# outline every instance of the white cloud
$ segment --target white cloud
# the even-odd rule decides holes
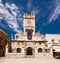
[[[32,0],[28,0],[27,5],[27,9],[30,10],[32,6]]]
[[[12,15],[16,17],[17,15],[18,7],[14,4],[9,5],[7,2],[5,5],[7,9],[11,9],[10,10],[12,14]]]
[[[17,32],[21,31],[21,29],[19,29],[19,27],[18,23],[17,18],[16,18],[18,14],[16,13],[19,11],[17,6],[14,4],[9,5],[7,2],[4,7],[4,4],[0,3],[0,20],[3,19],[5,19],[6,22],[10,28]],[[20,17],[19,18],[20,20]]]
[[[52,13],[51,13],[49,21],[50,22],[53,20],[55,20],[59,17],[60,13],[60,1],[58,0],[57,0],[55,5],[56,7]]]
[[[2,3],[2,0],[0,0],[0,3]]]
[[[33,6],[33,0],[28,0],[27,3],[27,10],[31,12],[32,14],[37,15],[38,15],[40,11],[39,6]]]
[[[37,7],[35,8],[33,8],[33,10],[31,12],[36,15],[38,15],[40,11],[41,10]]]
[[[3,19],[0,15],[0,19],[2,20]]]

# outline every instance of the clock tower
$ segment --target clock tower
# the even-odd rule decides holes
[[[29,34],[33,36],[34,34],[35,36],[35,15],[31,14],[33,13],[27,12],[28,13],[24,14],[23,25],[24,23],[24,35],[29,35]]]

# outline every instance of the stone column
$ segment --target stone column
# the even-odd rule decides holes
[[[8,52],[8,43],[6,46],[6,55]]]
[[[39,53],[38,52],[38,48],[35,48],[35,54]]]
[[[50,51],[50,53],[53,53],[52,48],[51,46]]]
[[[38,54],[38,49],[39,48],[35,47],[35,51],[34,56],[36,57],[40,56]]]
[[[24,48],[22,48],[22,52],[24,55]]]
[[[20,47],[21,49],[21,54],[20,52],[22,58],[23,56],[24,58],[25,54],[24,47]]]
[[[45,48],[44,49],[43,47],[42,52],[45,53]]]

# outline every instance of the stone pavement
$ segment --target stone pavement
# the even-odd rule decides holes
[[[0,63],[60,63],[60,59],[50,58],[0,58]]]

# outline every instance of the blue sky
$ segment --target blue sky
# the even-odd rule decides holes
[[[36,18],[35,23],[36,21],[35,26],[36,24],[36,30],[35,28],[36,32],[41,32],[43,34],[49,34],[47,33],[52,34],[59,34],[60,32],[60,0],[0,0],[0,28],[4,30],[4,31],[8,33],[8,38],[11,38],[12,33],[13,35],[18,32],[23,32],[23,18],[24,12],[25,14],[28,10],[32,13],[35,14]]]

